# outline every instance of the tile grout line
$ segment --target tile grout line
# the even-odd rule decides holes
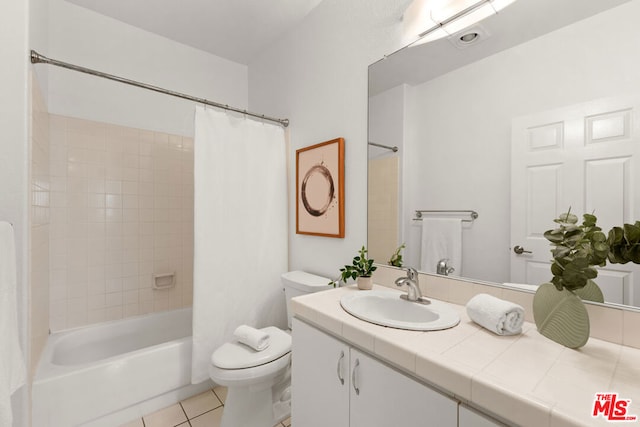
[[[178,403],[183,413],[184,414],[187,421],[188,426],[191,427],[190,419],[184,408],[182,404],[182,401],[178,402]],[[182,423],[181,423],[177,425],[184,424]]]

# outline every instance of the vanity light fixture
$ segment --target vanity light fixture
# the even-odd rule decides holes
[[[422,1],[420,6],[422,10],[418,12],[416,18],[432,24],[432,26],[426,30],[419,33],[415,41],[411,45],[417,45],[453,35],[490,16],[496,14],[502,9],[516,0],[483,0],[477,1],[471,4],[469,0],[452,0],[446,7],[442,7],[440,11],[432,10],[426,10],[426,2]],[[459,38],[462,43],[467,44],[476,41],[480,35],[474,32],[470,32],[461,35]],[[438,15],[444,13],[449,13],[448,17],[442,19],[438,19]]]

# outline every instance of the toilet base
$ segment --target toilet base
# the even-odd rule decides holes
[[[221,421],[221,427],[272,427],[288,418],[291,412],[290,389],[290,376],[288,375],[284,379],[274,386],[265,388],[247,387],[229,387]]]

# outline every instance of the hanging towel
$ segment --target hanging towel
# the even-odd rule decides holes
[[[257,329],[246,325],[241,325],[234,330],[234,335],[239,342],[248,346],[252,348],[257,351],[262,351],[269,347],[270,341],[270,335],[262,330]]]
[[[422,271],[435,273],[438,262],[442,259],[448,259],[448,266],[454,268],[452,275],[460,276],[462,272],[462,223],[461,219],[453,218],[423,218],[422,223],[421,248],[421,269]]]
[[[472,320],[490,331],[499,335],[513,335],[521,333],[524,320],[524,310],[520,305],[491,296],[487,294],[479,294],[470,299],[466,306],[467,313]]]
[[[287,271],[287,240],[288,232],[286,158],[284,131],[281,126],[246,118],[240,115],[197,107],[195,118],[194,163],[194,273],[192,383],[199,383],[209,378],[208,369],[213,351],[224,343],[233,340],[233,332],[239,325],[246,324],[259,327],[286,324],[286,311],[280,276]]]
[[[25,383],[26,371],[23,357],[19,342],[17,315],[17,294],[16,257],[14,233],[12,225],[1,220],[0,225],[0,426],[12,426],[12,416],[11,395]]]

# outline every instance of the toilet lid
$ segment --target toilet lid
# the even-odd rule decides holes
[[[236,340],[224,344],[213,353],[211,357],[212,364],[222,369],[238,369],[254,367],[268,363],[281,357],[291,350],[291,336],[277,327],[270,326],[259,330],[266,332],[270,335],[270,344],[264,351],[257,351],[248,346],[240,343]]]

